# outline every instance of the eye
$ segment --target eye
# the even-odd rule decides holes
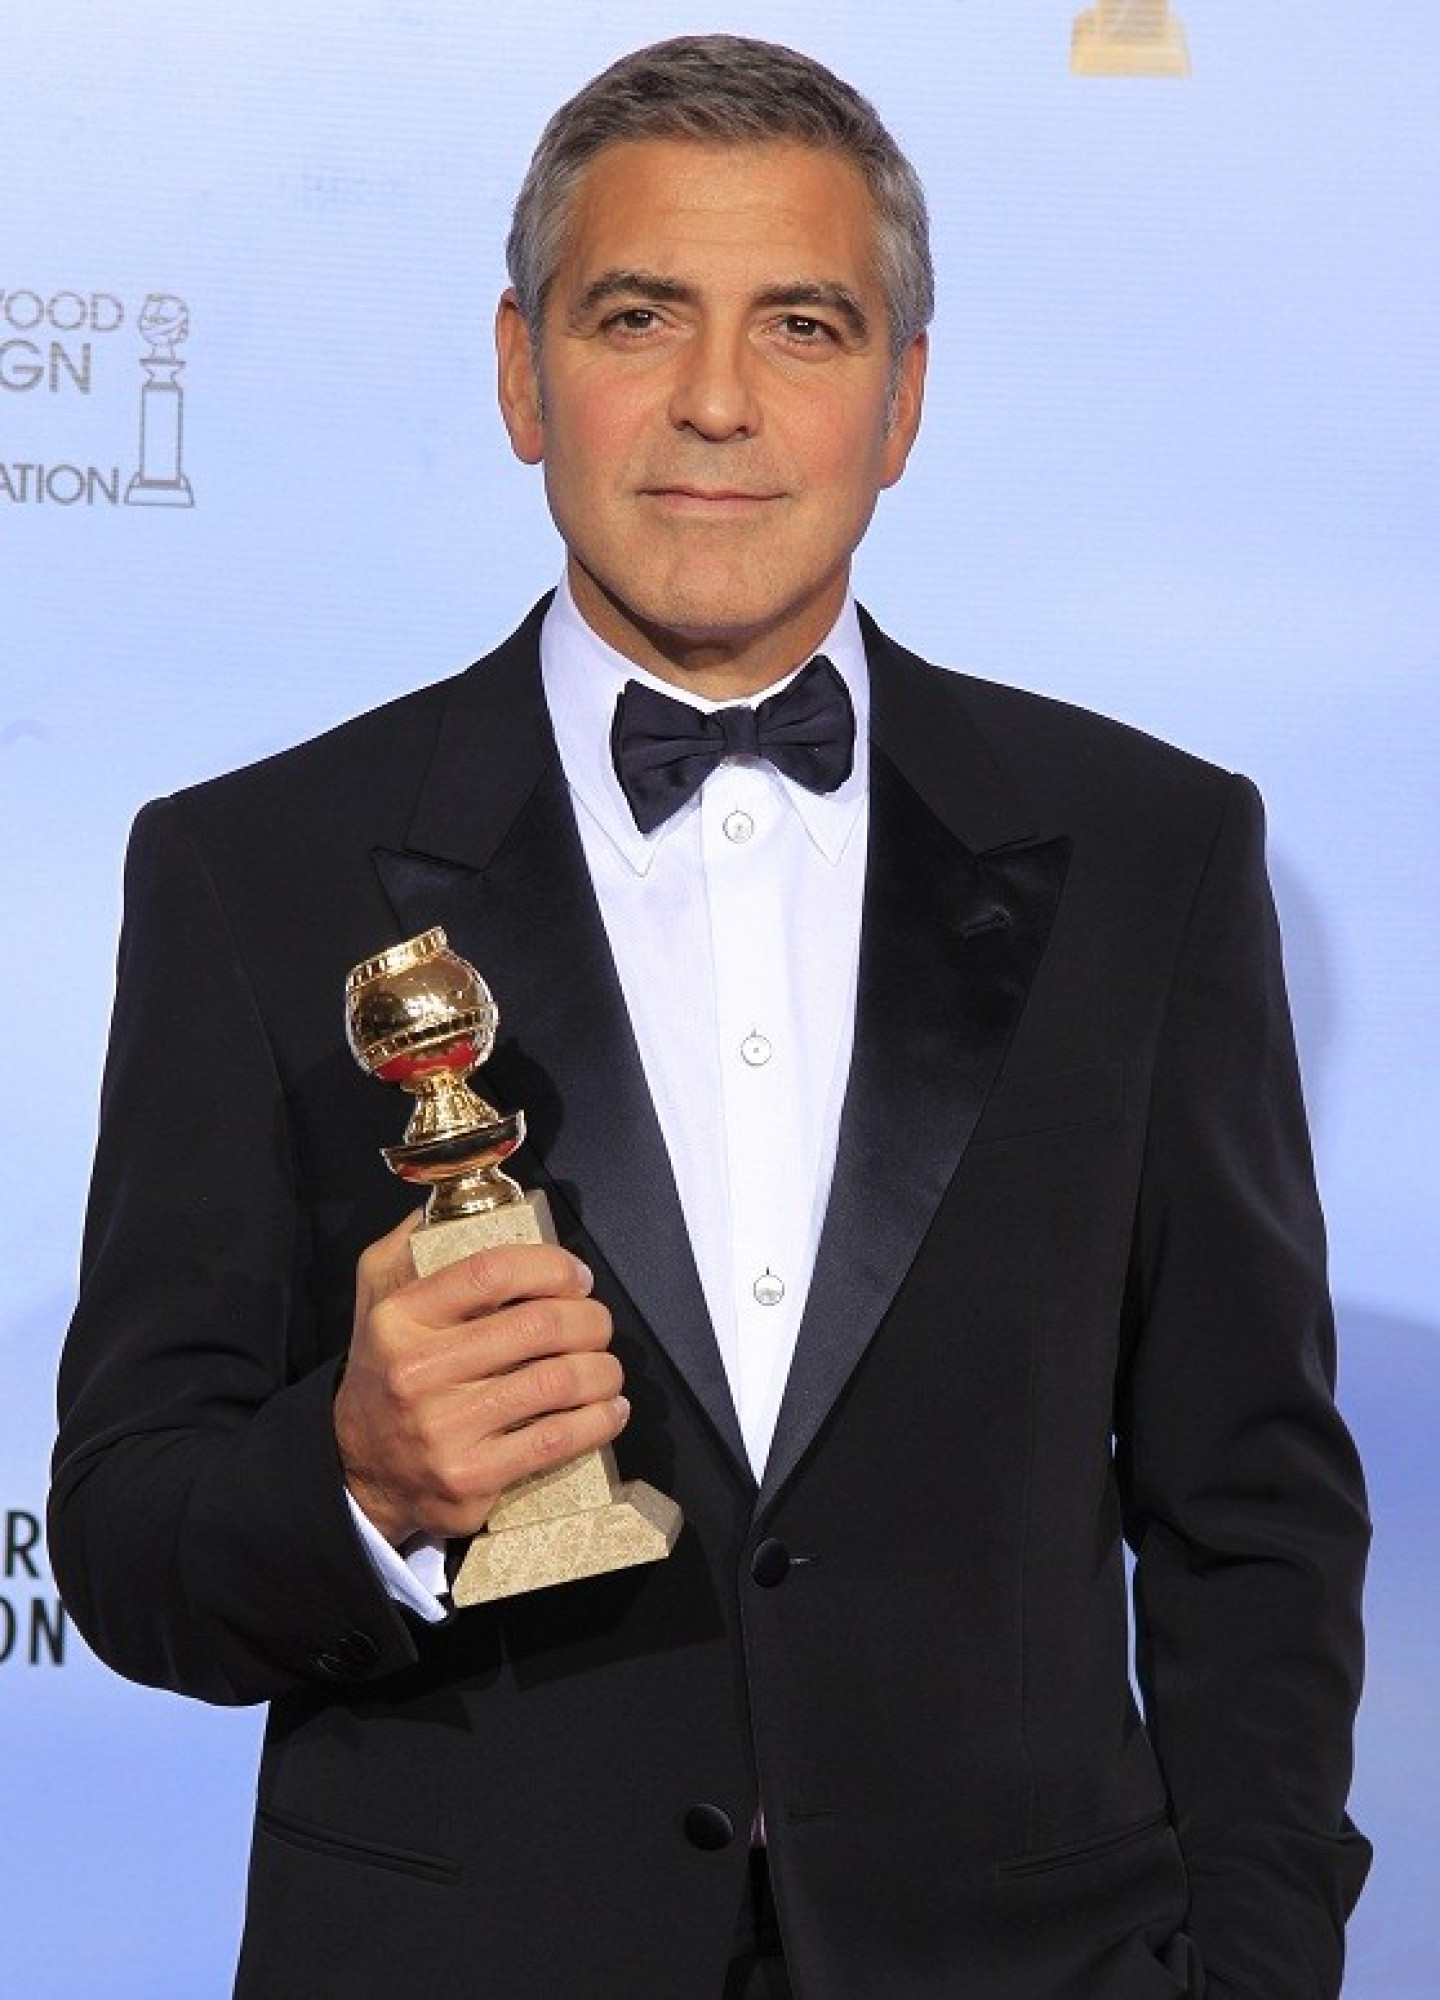
[[[818,357],[842,344],[840,334],[830,321],[805,312],[789,312],[771,323],[771,336],[778,344],[794,353],[802,351]]]
[[[605,321],[606,330],[626,334],[645,334],[653,330],[659,323],[659,316],[654,309],[637,306],[621,310]]]

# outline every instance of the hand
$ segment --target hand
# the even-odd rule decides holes
[[[594,1277],[583,1263],[559,1246],[519,1244],[481,1251],[422,1278],[415,1276],[407,1240],[418,1219],[414,1217],[364,1251],[357,1269],[355,1322],[349,1357],[334,1404],[335,1431],[346,1484],[366,1516],[395,1547],[419,1532],[438,1538],[467,1536],[480,1531],[504,1487],[522,1476],[566,1463],[618,1436],[629,1416],[619,1363],[607,1350],[612,1330],[608,1309],[590,1297]]]

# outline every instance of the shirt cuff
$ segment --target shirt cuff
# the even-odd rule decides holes
[[[439,1597],[446,1590],[444,1541],[424,1536],[413,1537],[403,1555],[385,1540],[346,1487],[345,1498],[371,1565],[387,1593],[427,1623],[442,1623],[449,1614]]]

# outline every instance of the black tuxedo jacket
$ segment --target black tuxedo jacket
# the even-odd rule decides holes
[[[1335,1412],[1322,1243],[1252,788],[1082,711],[929,668],[866,626],[873,675],[872,812],[855,1046],[831,1204],[771,1459],[758,1493],[746,1463],[666,1157],[585,868],[538,681],[537,614],[489,661],[277,759],[149,808],[136,829],[82,1295],[64,1364],[51,1545],[70,1608],[93,1646],[125,1674],[220,1702],[270,1701],[239,1992],[251,1996],[527,1995],[543,2000],[710,2000],[719,1993],[760,1795],[794,1980],[806,2000],[1104,2000],[1319,2000],[1338,1991],[1342,1926],[1367,1855],[1344,1816],[1365,1520],[1357,1466]],[[620,1464],[681,1500],[688,1522],[671,1560],[419,1625],[380,1589],[345,1511],[329,1415],[359,1252],[413,1202],[377,1160],[405,1105],[358,1072],[342,1036],[341,982],[351,963],[437,922],[486,975],[504,1015],[485,1094],[529,1114],[520,1178],[548,1188],[562,1237],[595,1268],[634,1406]],[[1141,1719],[1128,1685],[1124,1541],[1136,1552]]]

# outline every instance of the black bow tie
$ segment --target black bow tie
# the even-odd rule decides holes
[[[817,793],[831,793],[847,779],[853,765],[855,722],[849,690],[829,660],[817,655],[782,691],[752,708],[736,704],[707,714],[634,681],[626,683],[618,698],[610,737],[615,769],[640,832],[648,834],[665,822],[693,795],[720,761],[733,756],[763,757],[789,779]]]

